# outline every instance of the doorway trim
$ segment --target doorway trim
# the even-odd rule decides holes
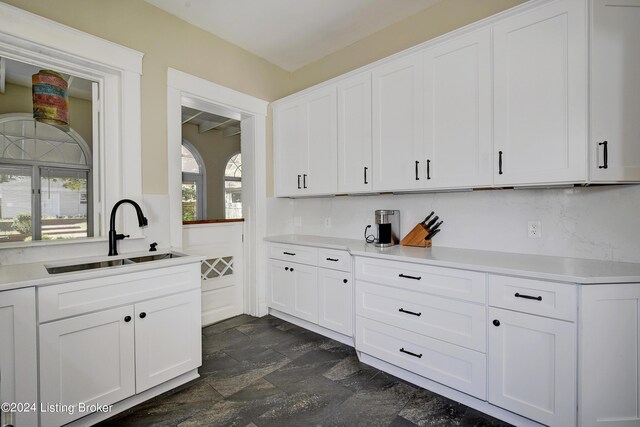
[[[266,122],[268,102],[244,93],[217,84],[172,68],[167,69],[167,127],[170,240],[172,248],[182,248],[181,184],[182,180],[181,159],[182,130],[181,109],[183,105],[220,115],[241,119],[241,151],[243,155],[243,175],[244,259],[245,271],[243,276],[244,302],[244,313],[256,316],[263,315],[261,308],[264,303],[266,272],[265,243],[263,239],[266,235]]]

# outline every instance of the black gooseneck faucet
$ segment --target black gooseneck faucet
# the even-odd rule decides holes
[[[112,209],[110,219],[110,227],[108,236],[109,238],[109,251],[108,256],[118,255],[117,248],[117,240],[122,240],[130,235],[117,234],[115,228],[115,222],[116,212],[119,206],[125,203],[129,203],[135,208],[138,220],[139,226],[141,228],[148,225],[147,219],[144,215],[139,205],[135,201],[128,199],[122,199],[116,203]]]

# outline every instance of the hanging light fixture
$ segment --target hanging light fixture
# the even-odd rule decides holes
[[[33,112],[33,117],[37,121],[53,125],[67,127],[69,123],[69,117],[68,86],[66,81],[61,74],[50,70],[41,70],[32,76]]]

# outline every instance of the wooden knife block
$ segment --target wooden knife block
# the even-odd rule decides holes
[[[405,246],[422,247],[431,247],[432,245],[431,240],[424,240],[429,233],[429,231],[424,228],[422,224],[418,224],[401,240],[400,244]]]

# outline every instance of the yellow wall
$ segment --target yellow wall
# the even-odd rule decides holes
[[[70,97],[69,100],[69,125],[74,130],[85,140],[90,148],[92,145],[92,114],[91,101]],[[11,113],[32,113],[33,109],[32,96],[32,92],[30,87],[25,87],[7,83],[5,93],[0,95],[0,114]]]
[[[150,194],[168,194],[167,168],[166,75],[168,66],[271,102],[289,93],[290,73],[238,47],[181,20],[141,0],[3,0],[9,4],[144,53],[143,74],[141,81],[142,99],[142,156],[143,192]]]
[[[428,8],[395,24],[387,27],[345,48],[307,65],[292,73],[291,91],[296,92],[411,47],[466,25],[477,21],[522,3],[527,0],[443,0]]]
[[[237,135],[225,138],[222,131],[218,130],[211,130],[204,133],[199,133],[197,125],[189,124],[182,125],[182,137],[194,145],[204,160],[206,172],[207,214],[204,219],[225,219],[224,186],[224,174],[227,163],[231,156],[240,152],[240,135]]]

